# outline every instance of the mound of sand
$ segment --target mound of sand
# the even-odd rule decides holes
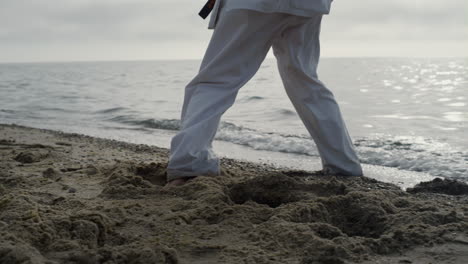
[[[422,182],[418,184],[414,187],[407,190],[408,192],[413,193],[425,192],[436,193],[440,193],[452,195],[468,195],[468,184],[454,180],[437,178],[433,180],[426,182]]]
[[[307,172],[293,171],[226,159],[222,161],[225,175],[217,177],[199,177],[183,186],[164,187],[167,150],[157,148],[83,136],[15,126],[0,126],[0,263],[302,263],[427,263],[432,260],[441,263],[464,263],[468,258],[468,196],[431,193],[408,193],[393,185],[362,177],[309,176]]]

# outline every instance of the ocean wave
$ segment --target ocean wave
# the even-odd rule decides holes
[[[17,111],[8,109],[0,109],[0,112],[4,113],[13,114],[17,113]]]
[[[78,111],[67,109],[66,109],[58,107],[44,107],[41,106],[37,107],[37,110],[42,111],[56,112],[71,113],[75,113]]]
[[[258,96],[249,96],[247,97],[242,98],[238,101],[246,102],[253,101],[264,100],[265,98],[266,97]]]
[[[119,115],[106,120],[111,121],[129,125],[133,125],[142,127],[147,128],[159,129],[168,130],[179,130],[180,128],[180,120],[172,119],[137,119],[130,115]]]
[[[466,180],[466,175],[468,175],[468,165],[466,157],[468,152],[453,147],[446,143],[424,137],[404,136],[375,135],[371,137],[355,140],[354,144],[363,163],[397,168],[403,170],[422,172],[428,173],[434,176],[438,176]]]
[[[297,112],[293,111],[294,110],[284,109],[280,109],[277,111],[280,115],[289,116],[297,116]]]
[[[257,150],[263,150],[288,153],[303,154],[313,156],[318,156],[318,152],[313,141],[309,138],[305,138],[301,136],[285,135],[268,132],[263,132],[237,125],[233,123],[223,121],[220,124],[215,139],[230,142],[236,144],[250,147]],[[139,126],[147,128],[170,130],[180,130],[180,120],[174,119],[136,119],[131,116],[120,115],[107,120],[125,124]]]
[[[404,170],[430,173],[432,175],[465,180],[468,170],[467,162],[468,152],[455,149],[445,143],[421,137],[411,137],[380,135],[376,135],[355,140],[356,149],[362,162],[367,164],[398,168]],[[215,139],[249,147],[258,150],[297,154],[318,157],[318,152],[313,140],[306,136],[265,132],[241,126],[228,122],[221,122],[218,130]],[[176,131],[180,129],[180,120],[172,119],[135,119],[129,116],[117,116],[109,120],[141,127]]]
[[[106,114],[118,112],[125,110],[127,110],[127,108],[123,107],[113,107],[115,108],[110,108],[96,111],[93,113],[100,114]]]

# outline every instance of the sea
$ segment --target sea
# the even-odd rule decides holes
[[[438,177],[468,181],[468,58],[323,58],[320,63],[319,77],[335,95],[365,171],[383,180],[409,186],[417,181]],[[185,85],[196,75],[200,64],[199,60],[180,61],[128,61],[106,62],[28,63],[0,64],[0,123],[51,129],[168,148],[172,137],[179,128],[179,120]],[[215,140],[214,147],[219,156],[298,169],[312,170],[320,169],[320,160],[316,147],[295,111],[286,94],[279,76],[274,58],[269,58],[264,62],[256,76],[240,90],[235,105],[224,114]]]

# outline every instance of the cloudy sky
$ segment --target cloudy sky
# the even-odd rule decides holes
[[[200,59],[212,33],[207,27],[208,20],[203,20],[196,15],[206,0],[0,0],[0,62],[49,61],[181,59]],[[395,57],[468,57],[468,0],[334,0],[332,14],[324,19],[322,30],[322,56],[327,57]]]

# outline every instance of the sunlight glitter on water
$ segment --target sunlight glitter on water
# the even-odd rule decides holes
[[[460,102],[457,103],[447,104],[447,106],[456,107],[461,107],[466,106],[466,103]]]
[[[441,98],[436,101],[443,102],[447,102],[453,100],[449,98]]]
[[[459,122],[468,121],[467,119],[463,117],[463,113],[461,112],[445,112],[444,114],[444,118],[452,122]]]

